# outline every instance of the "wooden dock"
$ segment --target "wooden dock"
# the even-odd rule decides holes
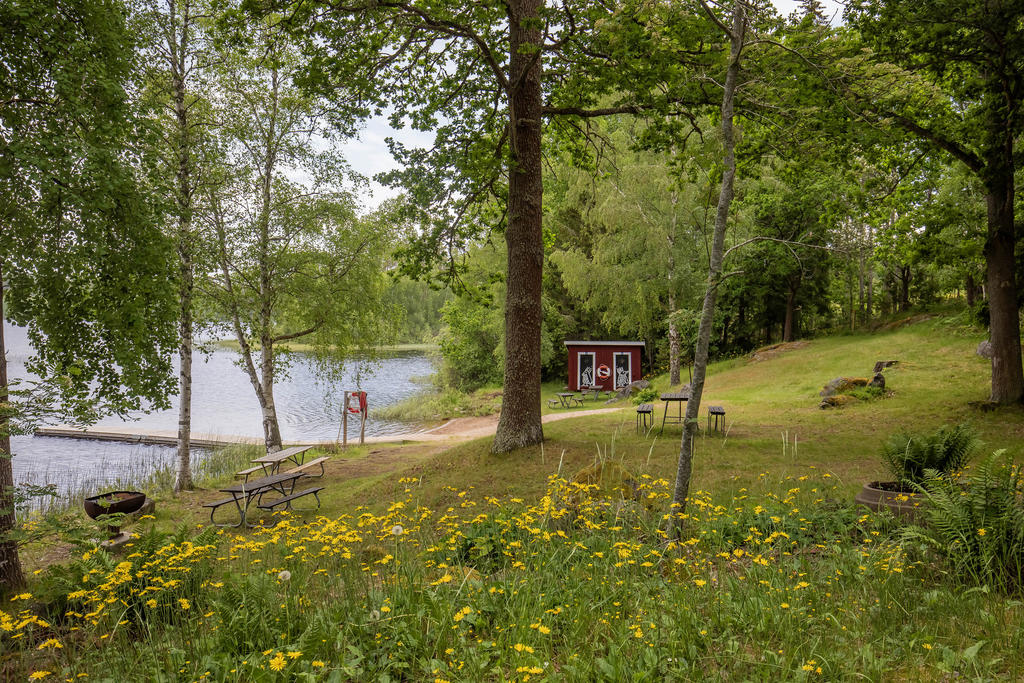
[[[167,446],[177,446],[177,433],[169,430],[148,430],[140,428],[121,427],[117,429],[98,427],[83,428],[64,425],[38,428],[34,432],[34,436],[67,438]],[[190,440],[191,446],[197,448],[218,448],[235,444],[262,444],[263,440],[259,438],[235,435],[218,435],[193,433]]]

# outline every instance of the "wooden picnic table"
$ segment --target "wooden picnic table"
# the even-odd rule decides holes
[[[257,463],[262,466],[265,471],[269,468],[269,474],[277,474],[282,463],[289,460],[293,462],[296,466],[302,466],[306,452],[313,448],[312,444],[305,446],[296,446],[281,450],[252,460],[253,463]]]
[[[663,433],[666,422],[674,424],[681,424],[685,422],[685,418],[683,404],[689,400],[691,396],[690,391],[682,391],[678,392],[661,393],[660,398],[665,404],[663,417],[663,421],[659,435]],[[672,420],[668,420],[669,404],[675,403],[678,407],[676,414],[674,414]]]
[[[559,392],[557,395],[562,407],[567,408],[571,407],[573,401],[577,401],[582,406],[582,400],[576,398],[574,392]]]
[[[314,495],[323,488],[309,489],[296,493],[294,489],[297,481],[307,476],[305,472],[286,472],[239,483],[219,489],[219,491],[230,494],[231,498],[205,504],[204,507],[211,507],[211,522],[220,526],[232,526],[241,527],[246,525],[246,514],[254,499],[257,506],[272,508],[278,504],[289,504],[292,499],[313,493]],[[213,516],[217,508],[230,503],[234,504],[239,514],[239,524],[217,524],[214,520]],[[261,499],[264,495],[273,492],[279,493],[281,498],[264,505]]]

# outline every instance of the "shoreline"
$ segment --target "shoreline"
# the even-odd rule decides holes
[[[364,439],[366,444],[414,442],[459,441],[491,436],[495,433],[498,421],[498,414],[482,417],[461,417],[453,418],[431,428],[415,432],[369,436]],[[105,441],[154,445],[173,446],[177,444],[177,431],[124,427],[113,429],[106,427],[74,427],[67,424],[35,429],[32,435],[42,437]],[[263,438],[244,435],[196,433],[191,434],[191,446],[202,448],[215,448],[238,444],[261,445]],[[542,417],[543,424],[581,416],[613,413],[629,407],[625,406],[549,414]],[[332,446],[340,445],[340,441],[333,439],[289,440],[282,442],[285,447],[297,445]],[[348,442],[353,445],[358,445],[358,436]]]

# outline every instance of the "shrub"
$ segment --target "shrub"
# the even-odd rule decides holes
[[[648,387],[637,392],[632,398],[632,402],[637,405],[644,403],[650,403],[656,400],[660,394],[652,387]]]
[[[945,477],[965,467],[978,443],[977,435],[966,425],[961,424],[951,427],[944,427],[930,435],[896,434],[883,445],[882,454],[883,462],[896,481],[906,486],[921,485],[925,484],[927,470],[932,470]]]
[[[941,554],[955,575],[973,582],[991,584],[1004,590],[1019,590],[1024,587],[1024,498],[1021,470],[1001,449],[982,461],[963,485],[933,470],[926,475],[923,489],[932,504],[924,511],[927,529],[910,532],[910,537],[924,539]]]

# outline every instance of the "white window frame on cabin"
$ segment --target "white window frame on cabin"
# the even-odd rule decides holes
[[[617,390],[629,385],[632,381],[632,352],[613,352],[613,368],[612,366],[614,390],[615,388]],[[617,361],[620,356],[627,356],[627,376],[629,381],[624,384],[619,384],[618,371],[618,365]]]
[[[583,386],[591,386],[595,385],[597,380],[596,375],[597,369],[596,356],[596,352],[591,351],[589,352],[577,352],[577,391]],[[583,370],[582,357],[585,356],[591,356],[591,366],[592,376],[591,380],[588,384],[584,384],[582,380],[582,374]]]

